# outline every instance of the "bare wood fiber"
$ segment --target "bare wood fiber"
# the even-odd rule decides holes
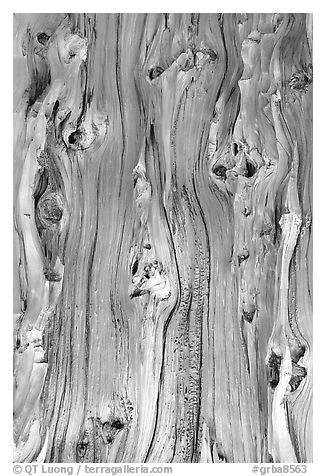
[[[312,462],[312,228],[312,19],[306,14],[86,14],[14,14],[14,434],[16,462],[184,462],[188,463],[277,462]]]

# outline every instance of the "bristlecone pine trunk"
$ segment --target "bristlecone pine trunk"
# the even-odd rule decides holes
[[[311,310],[312,92],[312,20],[309,14],[81,14],[14,14],[14,434],[16,462],[307,462],[312,461],[312,314]]]

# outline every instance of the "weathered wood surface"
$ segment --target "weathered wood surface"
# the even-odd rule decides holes
[[[77,462],[305,462],[312,461],[312,319],[311,308],[312,24],[309,14],[18,14],[14,15],[14,323],[14,432],[16,461]]]

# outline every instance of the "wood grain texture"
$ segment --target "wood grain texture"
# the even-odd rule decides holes
[[[14,14],[14,423],[15,461],[20,462],[290,462],[312,462],[312,204],[312,15],[305,14]]]

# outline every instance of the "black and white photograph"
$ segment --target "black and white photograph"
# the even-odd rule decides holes
[[[250,471],[236,474],[266,474],[260,468],[295,468],[287,472],[304,473],[313,461],[313,338],[312,305],[313,13],[18,13],[12,14],[13,28],[13,450],[14,473],[33,463],[54,469],[68,463],[85,472],[86,465],[138,465],[167,468],[175,463],[250,463]],[[274,8],[272,3],[261,6],[267,10]],[[119,4],[103,7],[119,10]],[[1,181],[11,181],[7,173]]]

